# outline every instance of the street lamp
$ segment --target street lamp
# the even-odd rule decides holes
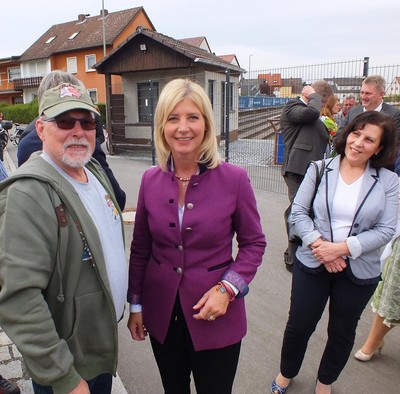
[[[253,55],[254,54],[250,54],[249,56],[248,65],[249,63],[248,72],[248,95],[249,97],[251,92],[250,87],[250,79],[251,63],[251,58]]]

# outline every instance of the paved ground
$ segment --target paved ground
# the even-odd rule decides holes
[[[269,386],[279,369],[279,358],[283,331],[287,317],[290,293],[291,275],[285,268],[281,257],[285,246],[285,238],[282,214],[287,205],[287,199],[285,195],[256,190],[256,197],[268,243],[263,263],[250,287],[250,292],[246,299],[248,319],[248,333],[244,340],[233,394],[259,394],[269,392]],[[351,357],[339,380],[334,385],[333,394],[357,394],[385,392],[390,393],[399,392],[400,382],[400,349],[399,332],[396,328],[387,337],[386,344],[381,355],[374,357],[369,363],[361,363]],[[119,326],[120,335],[119,374],[125,388],[119,386],[115,392],[134,394],[157,394],[163,392],[157,369],[148,340],[138,343],[131,340],[126,325],[126,318]],[[288,393],[309,394],[314,392],[316,373],[326,339],[326,314],[309,342],[309,347],[300,373],[293,382]],[[134,209],[141,176],[151,163],[145,160],[134,160],[122,157],[109,157],[109,163],[119,181],[127,193],[127,207]],[[4,334],[0,332],[0,372],[6,376],[18,380],[24,393],[31,393],[23,368],[20,355]],[[368,334],[373,315],[368,306],[360,319],[354,351],[359,348]],[[132,234],[133,224],[126,224],[127,254]],[[11,144],[8,148],[9,157],[15,158],[15,148]]]

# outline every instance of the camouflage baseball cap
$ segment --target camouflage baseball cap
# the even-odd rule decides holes
[[[44,92],[39,105],[39,115],[44,115],[50,118],[55,117],[63,113],[71,110],[82,109],[90,111],[96,114],[101,115],[85,88],[67,83],[62,83],[55,87]]]

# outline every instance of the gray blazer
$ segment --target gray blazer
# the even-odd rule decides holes
[[[394,124],[396,133],[397,141],[400,142],[400,110],[397,108],[384,102],[383,102],[381,111],[391,117],[392,117]],[[340,124],[338,131],[335,136],[335,139],[355,117],[363,112],[363,105],[358,106],[350,109],[347,115]]]
[[[373,168],[368,164],[366,168],[357,204],[356,212],[346,242],[351,254],[349,259],[351,272],[357,279],[366,280],[376,278],[380,276],[380,248],[390,241],[395,232],[397,221],[397,214],[399,199],[398,195],[399,183],[398,176],[393,172],[383,168],[378,170]],[[335,189],[339,174],[340,156],[326,160],[325,172],[316,195],[313,206],[315,218],[311,220],[308,214],[314,189],[316,175],[314,166],[310,166],[294,200],[292,208],[292,220],[295,224],[296,233],[302,238],[303,244],[297,251],[296,257],[305,265],[310,268],[316,268],[321,265],[314,257],[311,250],[308,246],[321,236],[325,240],[334,242],[330,220],[332,213],[332,205]]]

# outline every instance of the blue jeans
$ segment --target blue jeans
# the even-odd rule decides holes
[[[102,374],[87,381],[91,394],[111,394],[112,382],[112,374]],[[35,394],[53,394],[53,389],[49,386],[42,386],[33,381],[32,380],[33,389]]]

